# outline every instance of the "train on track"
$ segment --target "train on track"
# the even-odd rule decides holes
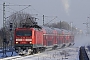
[[[38,26],[38,28],[36,27],[30,27],[16,28],[14,34],[14,43],[15,51],[19,54],[25,54],[26,55],[40,52],[45,51],[45,49],[51,48],[54,49],[58,47],[62,47],[72,45],[74,44],[74,34],[73,36],[72,32],[62,29],[55,28],[51,28],[43,26]]]

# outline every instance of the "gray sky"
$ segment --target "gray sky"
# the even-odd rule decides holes
[[[28,13],[34,14],[38,14],[38,16],[42,16],[44,14],[45,16],[49,16],[47,17],[45,17],[45,23],[46,23],[55,18],[56,15],[58,17],[54,20],[51,22],[59,22],[61,19],[61,21],[65,21],[69,23],[72,22],[74,23],[72,25],[77,27],[77,28],[81,29],[85,31],[86,27],[87,26],[82,23],[87,22],[87,19],[89,23],[90,21],[89,21],[90,19],[86,17],[90,17],[90,6],[89,8],[90,4],[90,0],[0,0],[0,4],[1,4],[3,4],[4,1],[6,4],[14,5],[12,4],[17,5],[31,5],[31,7],[30,7],[25,10],[24,11]],[[6,7],[6,11],[10,11],[11,12],[6,12],[6,16],[9,16],[11,13],[12,12],[18,11],[24,8],[25,8],[25,6],[21,7],[14,7],[8,6],[10,7]],[[0,20],[0,27],[2,27],[2,14],[3,16],[2,12],[4,11],[1,11],[2,10],[2,6],[0,5],[0,12],[1,13],[0,18],[1,22]],[[40,23],[38,24],[42,24],[42,17],[37,17],[39,18],[38,22]],[[11,8],[13,9],[10,9]],[[50,17],[51,16],[53,17]]]

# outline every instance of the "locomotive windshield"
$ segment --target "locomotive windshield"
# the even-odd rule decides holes
[[[16,36],[32,36],[32,31],[28,30],[30,31],[26,30],[22,30],[24,31],[18,30],[20,31],[16,31]]]

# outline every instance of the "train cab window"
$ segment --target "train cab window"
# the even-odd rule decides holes
[[[32,36],[32,31],[27,31],[29,30],[25,31],[27,30],[19,31],[21,30],[17,31],[16,32],[16,36]]]

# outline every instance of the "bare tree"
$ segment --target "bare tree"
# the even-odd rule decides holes
[[[14,12],[8,20],[8,23],[13,22],[14,26],[13,24],[14,28],[18,27],[22,27],[23,22],[24,23],[31,24],[32,25],[35,21],[35,17],[32,17],[30,14],[22,12],[19,12],[15,14]]]

